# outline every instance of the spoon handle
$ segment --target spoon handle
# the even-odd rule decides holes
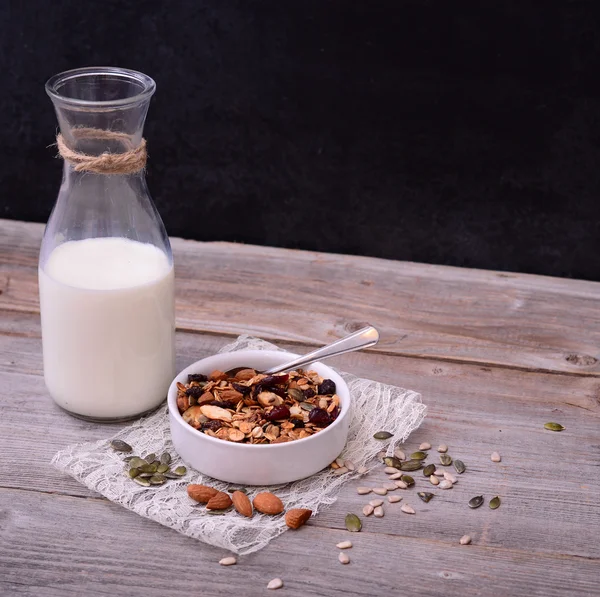
[[[369,347],[375,345],[379,339],[379,333],[374,327],[368,326],[332,343],[286,363],[272,368],[264,372],[270,375],[290,370],[304,366],[314,362],[345,353]]]

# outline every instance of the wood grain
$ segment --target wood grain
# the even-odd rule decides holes
[[[271,339],[310,344],[327,342],[369,321],[383,332],[375,352],[497,365],[526,369],[567,372],[595,376],[600,376],[600,283],[400,262],[352,256],[334,255],[223,243],[200,243],[172,238],[176,266],[177,318],[179,329],[236,335],[247,333]],[[0,291],[0,308],[37,313],[37,261],[42,225],[0,220]]]
[[[224,568],[217,563],[224,554],[222,550],[198,543],[108,502],[17,490],[0,489],[0,519],[3,527],[0,548],[0,594],[54,597],[93,595],[125,595],[132,597],[172,597],[240,595],[251,597],[266,594],[266,583],[274,577],[281,577],[285,584],[284,595],[340,596],[394,595],[462,597],[466,595],[528,597],[598,596],[597,575],[600,560],[534,553],[517,549],[493,549],[478,544],[478,536],[470,546],[458,546],[458,537],[449,532],[443,540],[394,536],[365,529],[359,534],[307,525],[298,531],[286,533],[277,539],[277,545],[241,558],[236,566]],[[355,545],[348,552],[352,562],[346,566],[338,564],[336,543],[349,537]]]

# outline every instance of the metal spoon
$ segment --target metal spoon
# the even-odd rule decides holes
[[[379,333],[374,327],[369,326],[362,329],[332,343],[293,360],[263,372],[270,375],[290,370],[310,364],[334,356],[372,346],[378,342],[379,338]]]

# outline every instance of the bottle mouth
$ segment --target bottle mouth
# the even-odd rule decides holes
[[[149,99],[155,91],[156,83],[152,78],[138,71],[113,67],[88,67],[71,70],[56,74],[47,81],[45,87],[48,94],[52,99],[68,105],[108,108],[133,105]]]

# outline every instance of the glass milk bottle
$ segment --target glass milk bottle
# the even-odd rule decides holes
[[[47,82],[46,89],[54,105],[60,128],[57,145],[64,162],[63,178],[58,197],[44,233],[39,260],[39,284],[45,382],[50,395],[61,408],[76,416],[93,421],[111,421],[131,419],[154,409],[165,399],[168,387],[174,376],[174,275],[171,248],[164,226],[148,192],[144,172],[146,152],[142,131],[150,100],[155,90],[154,80],[141,73],[124,69],[103,67],[78,69],[56,75]]]

